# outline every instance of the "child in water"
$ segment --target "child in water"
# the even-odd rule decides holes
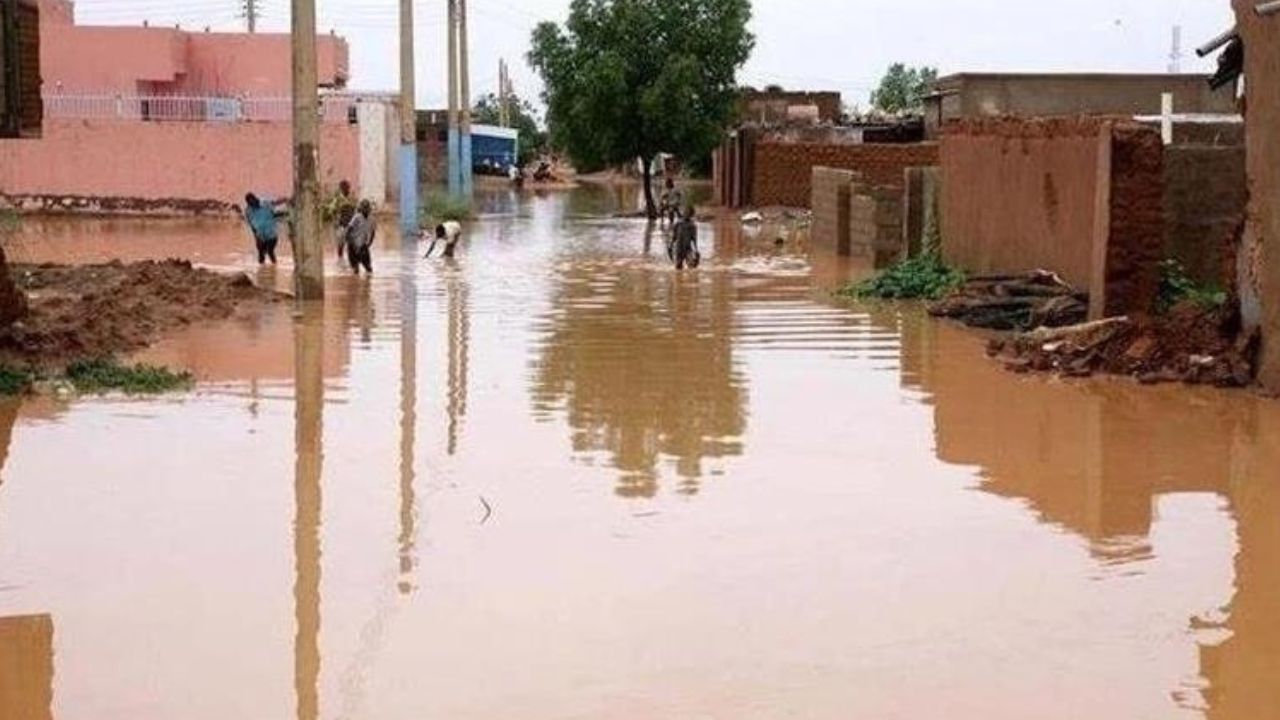
[[[348,261],[354,273],[359,276],[362,266],[369,275],[373,273],[371,261],[371,247],[376,235],[376,221],[371,217],[372,207],[369,200],[361,200],[357,211],[348,225],[343,235],[343,243],[347,252]]]
[[[677,270],[683,270],[686,265],[691,268],[697,268],[700,263],[700,255],[697,243],[697,226],[694,220],[694,213],[692,207],[688,207],[683,210],[679,220],[675,224],[672,231],[672,248]]]

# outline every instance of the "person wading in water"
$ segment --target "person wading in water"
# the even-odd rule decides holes
[[[368,200],[362,200],[359,205],[357,212],[348,225],[343,236],[343,242],[352,271],[358,276],[362,266],[368,274],[372,275],[373,271],[371,261],[371,247],[376,235],[376,221],[371,217],[372,205]]]
[[[244,217],[254,236],[258,257],[259,264],[265,264],[268,258],[273,265],[277,263],[276,252],[278,241],[277,213],[271,203],[265,203],[252,193],[248,193],[245,197],[246,207],[244,211]]]
[[[700,255],[697,242],[697,227],[692,206],[684,209],[679,220],[675,224],[672,231],[670,254],[676,265],[677,270],[682,270],[687,266],[691,268],[697,268],[700,264]]]

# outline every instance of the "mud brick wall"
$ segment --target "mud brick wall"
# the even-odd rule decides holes
[[[1280,17],[1259,17],[1254,10],[1257,2],[1253,0],[1233,0],[1238,26],[1246,47],[1246,158],[1249,198],[1248,213],[1239,266],[1242,311],[1247,325],[1261,327],[1263,341],[1259,379],[1270,390],[1280,390],[1280,82]]]
[[[853,185],[859,181],[859,176],[852,171],[818,167],[812,170],[812,194],[813,224],[811,230],[811,243],[818,248],[846,256],[851,253],[850,234],[850,199]]]
[[[1089,290],[1096,304],[1091,314],[1143,311],[1154,301],[1163,236],[1163,164],[1158,132],[1129,122],[1118,126],[1104,119],[975,119],[949,123],[942,142],[941,159],[943,186],[940,201],[943,255],[946,261],[978,274],[1020,272],[1041,268],[1055,271],[1076,287]]]
[[[1159,267],[1165,245],[1163,144],[1157,132],[1151,128],[1135,125],[1115,125],[1111,130],[1109,233],[1105,238],[1095,238],[1095,253],[1100,243],[1105,247],[1105,264],[1102,268],[1094,267],[1095,279],[1091,292],[1092,313],[1110,316],[1152,310],[1158,293],[1160,280]],[[1103,274],[1102,286],[1106,297],[1099,299],[1094,289],[1099,287],[1096,273]]]
[[[808,207],[811,199],[813,167],[824,167],[854,171],[860,174],[869,185],[903,189],[905,168],[937,164],[938,145],[934,143],[906,144],[865,144],[843,145],[800,143],[781,143],[762,141],[755,145],[751,204],[761,207],[767,206]]]
[[[876,267],[883,267],[903,258],[905,254],[902,211],[902,190],[889,187],[870,187],[858,186],[850,199],[850,242],[853,255],[873,257]]]
[[[1202,283],[1212,283],[1225,288],[1234,286],[1237,234],[1244,219],[1247,200],[1244,146],[1197,145],[1174,145],[1165,148],[1164,169],[1165,187],[1164,191],[1165,221],[1164,256],[1181,261],[1193,278]]]

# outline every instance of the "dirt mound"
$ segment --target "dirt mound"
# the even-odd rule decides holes
[[[244,305],[278,302],[283,296],[273,291],[258,288],[246,274],[224,275],[193,267],[188,261],[170,260],[78,266],[10,266],[11,275],[18,289],[27,296],[28,311],[25,317],[0,330],[0,362],[48,367],[61,366],[76,360],[108,356],[138,350],[154,342],[164,332],[193,322],[226,319]]]
[[[1019,372],[1055,372],[1066,376],[1085,377],[1098,372],[1135,377],[1145,383],[1180,382],[1242,388],[1253,382],[1258,344],[1257,335],[1241,335],[1238,315],[1221,308],[1206,308],[1188,301],[1175,307],[1165,315],[1143,319],[1116,318],[1062,328],[1044,328],[990,341],[988,352],[1003,361],[1007,368]]]

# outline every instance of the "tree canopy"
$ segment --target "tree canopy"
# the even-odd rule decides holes
[[[529,102],[514,96],[510,99],[511,107],[511,126],[520,132],[518,163],[525,166],[547,150],[548,135],[540,126],[534,108]],[[501,102],[496,94],[491,93],[481,97],[476,103],[472,111],[474,121],[481,124],[499,125],[501,121]]]
[[[925,66],[919,68],[909,67],[902,63],[895,63],[889,68],[881,82],[879,88],[873,92],[871,99],[872,105],[882,112],[894,114],[919,113],[923,108],[923,101],[938,76],[938,69]]]
[[[644,160],[646,199],[650,215],[657,215],[648,168],[659,152],[691,159],[712,150],[735,115],[738,95],[736,73],[749,57],[755,41],[747,26],[751,13],[751,0],[573,0],[568,21],[562,26],[547,22],[534,29],[529,61],[542,78],[552,145],[564,149],[579,167],[600,167]]]

